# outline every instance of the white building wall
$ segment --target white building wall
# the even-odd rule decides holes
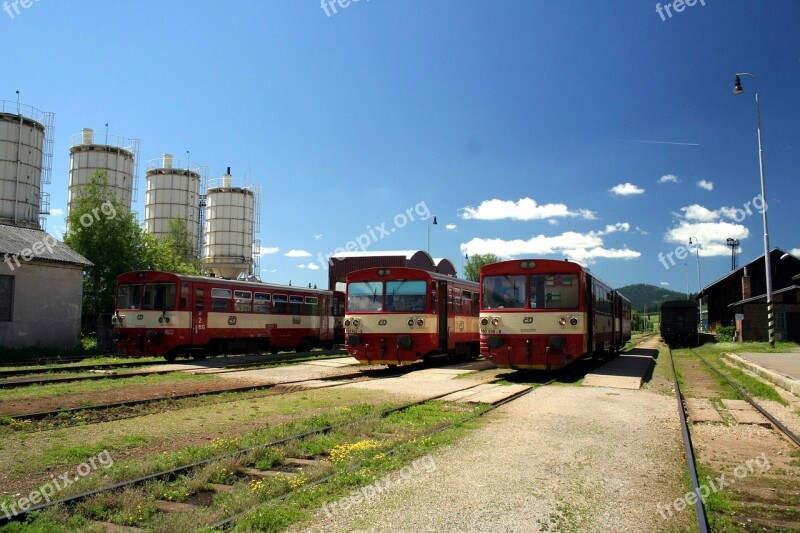
[[[0,262],[0,275],[14,275],[13,318],[11,322],[0,321],[0,349],[27,348],[47,348],[72,349],[78,346],[80,335],[83,274],[82,266],[38,261],[25,262],[20,259],[20,266]]]

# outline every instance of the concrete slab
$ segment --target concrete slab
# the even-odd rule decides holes
[[[685,404],[688,417],[692,423],[722,423],[723,419],[719,413],[714,407],[710,400],[706,398],[685,398]]]
[[[188,513],[195,512],[200,508],[194,505],[176,502],[161,500],[155,500],[154,504],[157,510],[163,513]]]
[[[466,390],[455,392],[441,399],[445,401],[461,401],[472,397],[480,393],[484,393],[502,386],[498,384],[487,384]]]
[[[144,531],[140,528],[131,526],[126,526],[118,525],[113,523],[101,521],[94,521],[91,523],[100,528],[107,533],[134,533]]]
[[[768,420],[751,405],[747,401],[743,400],[723,399],[722,402],[734,418],[738,424],[761,425],[767,427],[771,426]]]
[[[729,411],[750,411],[754,409],[747,401],[743,400],[727,399],[723,399],[722,402]]]
[[[583,386],[593,386],[629,389],[639,389],[645,376],[653,364],[658,351],[653,349],[636,348],[613,359],[594,372],[586,375],[583,381]]]

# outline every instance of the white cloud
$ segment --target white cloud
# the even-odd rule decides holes
[[[277,247],[266,247],[262,246],[259,251],[259,255],[264,255],[273,254],[279,252],[279,248]]]
[[[716,220],[720,218],[721,214],[719,210],[711,210],[697,204],[692,204],[692,205],[681,208],[683,218],[690,220],[694,220],[703,222]]]
[[[548,222],[550,224],[556,226],[554,225],[559,225],[559,221],[555,219],[549,219]]]
[[[631,183],[627,182],[625,183],[616,185],[608,190],[616,195],[624,196],[633,195],[643,194],[646,190]]]
[[[55,216],[60,216],[64,215],[64,210],[60,208],[50,209],[50,215]]]
[[[660,282],[661,287],[662,286],[666,286],[664,287],[670,286],[670,283],[665,281],[664,281]]]
[[[650,233],[646,231],[637,226],[635,229],[636,232],[642,235],[647,235]]]
[[[284,254],[287,257],[293,257],[297,258],[302,257],[309,257],[312,255],[308,252],[303,250],[291,250]]]
[[[659,184],[670,183],[676,183],[680,181],[678,177],[674,175],[670,174],[666,175],[663,175],[658,181]]]
[[[518,239],[511,240],[474,238],[466,243],[461,244],[461,251],[470,255],[492,253],[503,257],[552,255],[557,254],[583,264],[589,264],[600,258],[623,259],[628,260],[640,257],[642,253],[628,249],[607,249],[603,247],[603,241],[599,236],[602,232],[591,232],[587,234],[582,234],[575,232],[565,232],[560,235],[554,236],[537,235],[526,240]]]
[[[789,251],[789,253],[792,255],[798,258],[800,258],[800,248],[794,248]]]
[[[585,209],[571,210],[564,204],[539,204],[533,199],[526,197],[517,201],[494,199],[484,201],[477,207],[468,206],[461,209],[460,217],[464,219],[495,220],[511,219],[524,221],[548,219],[555,217],[577,217],[592,220],[596,218],[595,213]]]
[[[317,264],[312,262],[306,265],[304,264],[298,265],[298,268],[304,269],[315,270],[319,270],[320,268]]]
[[[450,223],[445,226],[445,228],[448,230],[455,230],[457,227],[457,225],[452,223]]]
[[[618,231],[627,232],[630,230],[630,224],[626,222],[624,223],[617,223],[613,225],[607,225],[603,231],[595,232],[590,232],[590,234],[597,235],[605,235],[618,232]]]
[[[686,220],[681,220],[679,225],[667,231],[663,239],[668,242],[682,245],[689,249],[689,238],[700,243],[699,255],[705,257],[730,255],[730,250],[726,244],[727,238],[744,239],[749,238],[749,230],[743,225],[724,221],[712,222],[690,222]],[[692,254],[695,246],[691,246]]]
[[[714,187],[714,183],[706,180],[701,180],[697,182],[697,186],[708,191],[712,191]]]
[[[314,234],[314,239],[319,240],[321,240],[323,236],[323,234],[316,234],[315,236]]]

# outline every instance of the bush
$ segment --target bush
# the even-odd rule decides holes
[[[730,342],[734,341],[736,332],[735,326],[721,326],[716,329],[717,338],[718,342]]]

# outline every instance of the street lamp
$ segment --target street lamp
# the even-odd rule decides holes
[[[687,280],[687,294],[686,292],[687,301],[690,297],[690,290],[689,273],[689,269],[687,261],[683,264],[686,266]]]
[[[690,237],[689,243],[690,247],[693,243],[693,238],[696,252],[697,271],[698,291],[698,297],[699,317],[701,329],[702,329],[702,296],[700,296],[702,291],[701,282],[700,270],[699,257],[699,253],[700,243],[696,237]]]
[[[755,87],[755,99],[757,114],[757,129],[759,156],[761,191],[761,197],[765,207],[762,211],[764,234],[764,253],[766,284],[767,311],[768,329],[768,339],[771,348],[774,348],[775,326],[772,296],[772,280],[768,229],[766,201],[765,174],[764,165],[760,110],[757,81],[755,77],[749,73],[737,73],[735,77],[735,86],[733,92],[736,96],[744,92],[741,83],[740,76],[747,76],[753,79]]]
[[[431,224],[430,222],[427,226],[427,250],[429,254],[430,252],[430,228]],[[433,216],[432,225],[438,225],[436,216]]]

